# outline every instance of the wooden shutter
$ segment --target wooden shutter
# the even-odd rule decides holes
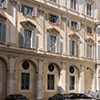
[[[37,16],[37,8],[34,7],[32,12],[32,16]]]
[[[24,28],[22,28],[20,29],[19,40],[19,45],[20,47],[24,47],[25,43],[24,44],[25,39],[24,32]]]
[[[51,34],[47,33],[47,51],[50,51],[50,35]]]
[[[57,36],[57,42],[56,49],[57,47],[57,52],[60,53],[60,38],[61,37]]]
[[[34,30],[32,30],[31,39],[31,48],[36,48],[36,31]]]
[[[5,42],[5,38],[6,30],[6,25],[5,24],[1,24],[1,42]]]
[[[100,44],[98,47],[98,59],[100,59]]]
[[[70,40],[69,43],[69,52],[71,56],[72,54],[72,40]]]

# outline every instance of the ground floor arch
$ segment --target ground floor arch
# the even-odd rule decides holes
[[[26,59],[24,59],[20,61],[19,64],[15,64],[18,66],[16,66],[15,81],[16,93],[20,93],[24,95],[30,99],[28,100],[36,100],[36,81],[37,83],[36,78],[36,64],[35,66],[34,62],[31,61]]]
[[[43,84],[44,82],[43,87],[43,100],[47,100],[48,98],[49,97],[54,94],[57,93],[59,93],[59,87],[60,89],[59,84],[60,74],[60,70],[59,66],[55,63],[51,63],[53,62],[49,63],[46,63],[43,67]]]

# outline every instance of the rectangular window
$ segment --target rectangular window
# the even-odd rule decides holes
[[[91,16],[91,4],[88,4],[87,2],[87,15]]]
[[[92,58],[92,45],[89,45],[88,43],[87,48],[87,56],[88,58]]]
[[[59,21],[59,17],[55,15],[50,14],[49,17],[49,21],[53,23],[58,23]]]
[[[27,15],[32,16],[33,14],[33,10],[35,10],[31,7],[26,6],[22,5],[22,11],[24,15]]]
[[[91,33],[90,34],[92,33],[92,28],[91,27],[87,27],[87,33]]]
[[[29,30],[26,30],[25,28],[24,33],[25,37],[25,41],[24,44],[25,42],[25,47],[28,48],[32,47],[31,46],[31,32],[33,31]]]
[[[36,48],[36,35],[35,30],[30,30],[22,28],[21,27],[20,34],[20,47],[29,48]]]
[[[55,85],[54,87],[55,83],[55,76],[51,74],[48,74],[47,77],[47,89],[50,90],[54,90],[54,89]]]
[[[71,28],[76,29],[78,29],[78,23],[73,21],[71,21]]]
[[[4,43],[5,41],[6,29],[6,25],[4,23],[0,23],[0,43]]]
[[[70,54],[73,56],[77,56],[77,42],[74,40],[70,40]]]
[[[28,73],[21,73],[21,89],[24,90],[29,90],[30,88],[29,89],[30,85],[30,74]]]
[[[50,35],[50,50],[52,51],[56,51],[57,47],[57,40],[56,36]]]
[[[69,81],[69,90],[75,90],[75,76],[70,76],[69,79],[70,83]]]
[[[77,10],[76,9],[76,0],[71,0],[71,9]]]

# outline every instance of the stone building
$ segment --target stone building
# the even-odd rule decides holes
[[[0,0],[0,100],[4,100],[4,96],[15,93],[20,93],[26,96],[31,100],[47,100],[49,96],[51,96],[56,93],[70,93],[74,92],[81,93],[86,93],[92,91],[100,90],[100,60],[99,62],[100,54],[100,38],[99,19],[100,11],[99,13],[100,8],[99,3],[100,5],[100,0]]]

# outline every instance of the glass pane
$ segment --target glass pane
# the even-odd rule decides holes
[[[75,76],[70,76],[70,83],[69,88],[70,90],[74,90],[75,88]]]
[[[50,90],[54,90],[54,75],[50,75],[50,73],[47,77],[47,89]]]
[[[21,89],[25,90],[29,90],[29,87],[30,75],[29,73],[21,73]]]

